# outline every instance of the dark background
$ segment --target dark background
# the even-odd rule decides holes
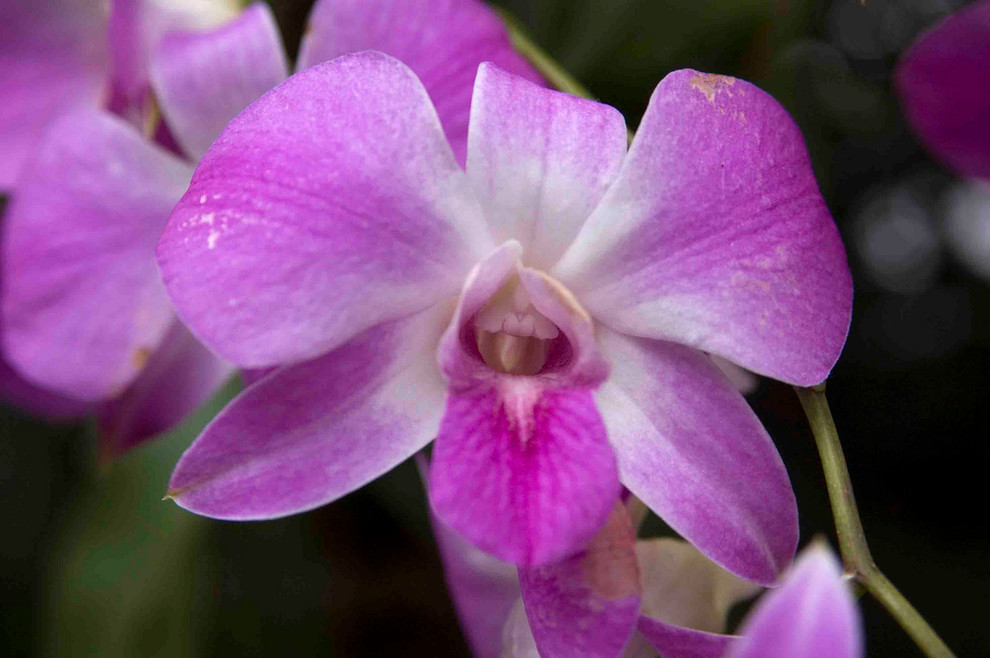
[[[960,656],[990,653],[985,482],[988,476],[987,385],[990,356],[990,286],[944,239],[947,198],[960,182],[922,152],[907,129],[890,86],[891,67],[915,34],[959,3],[929,0],[807,1],[726,0],[517,0],[499,3],[516,14],[539,42],[603,101],[619,107],[634,127],[655,84],[670,70],[686,67],[744,77],[768,90],[789,109],[805,133],[821,186],[846,241],[856,284],[856,303],[849,342],[829,384],[829,394],[868,536],[877,562]],[[467,655],[442,579],[415,469],[408,463],[376,483],[314,512],[275,522],[238,524],[200,519],[160,500],[172,464],[222,399],[170,436],[138,450],[107,469],[97,467],[92,428],[46,425],[0,408],[0,645],[8,655],[203,656],[434,656]],[[823,534],[835,545],[823,477],[809,430],[791,389],[765,380],[750,399],[779,447],[794,484],[801,513],[802,543]],[[862,597],[870,656],[913,656],[919,652],[881,608]],[[308,0],[272,0],[290,52],[294,52],[310,4]]]

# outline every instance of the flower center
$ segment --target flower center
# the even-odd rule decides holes
[[[528,295],[518,276],[514,275],[482,308],[474,318],[475,337],[479,352],[487,365],[497,371],[514,375],[534,375],[540,372],[547,360],[551,341],[559,336],[559,329],[532,305]]]

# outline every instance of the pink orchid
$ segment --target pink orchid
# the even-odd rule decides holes
[[[431,501],[439,519],[474,544],[507,562],[535,566],[579,551],[603,527],[622,483],[714,561],[745,578],[768,584],[790,563],[798,538],[794,495],[775,446],[743,398],[704,353],[716,353],[754,372],[806,386],[825,379],[841,350],[850,322],[851,281],[841,241],[815,182],[800,133],[786,112],[768,95],[744,81],[689,71],[671,73],[658,85],[628,154],[625,120],[609,106],[547,90],[486,63],[477,72],[468,130],[466,168],[459,166],[423,85],[404,64],[378,52],[346,56],[298,73],[237,116],[209,149],[170,219],[158,247],[159,267],[180,315],[206,344],[241,367],[276,369],[244,391],[187,450],[171,478],[170,494],[178,504],[200,514],[227,519],[269,519],[326,504],[382,474],[435,440],[430,481]]]
[[[150,98],[148,68],[152,50],[167,31],[175,30],[206,29],[220,24],[238,14],[239,0],[50,0],[5,0],[0,8],[0,95],[5,100],[0,108],[0,145],[5,156],[0,163],[0,190],[12,189],[25,162],[32,154],[50,122],[60,114],[79,109],[105,107],[139,121],[143,120]]]
[[[7,0],[0,8],[0,95],[5,99],[0,109],[0,142],[4,155],[0,168],[0,191],[12,191],[29,158],[37,152],[47,128],[58,115],[108,106],[138,122],[145,120],[150,97],[147,80],[150,50],[167,30],[210,27],[236,13],[236,0],[195,0],[191,2],[131,0],[117,0],[111,5],[104,0]],[[107,406],[95,405],[88,399],[78,399],[74,391],[52,391],[44,380],[27,381],[5,361],[0,358],[0,399],[28,411],[51,418],[76,418],[98,410],[107,438],[126,441],[143,432],[155,433],[175,420],[167,402],[142,412],[146,402],[136,395],[124,395]],[[185,389],[168,386],[162,392],[173,397]],[[76,217],[58,217],[58,231]],[[181,399],[173,403],[183,415],[188,405]],[[32,181],[38,172],[26,172],[23,177]]]
[[[990,90],[984,82],[990,74],[990,0],[981,0],[953,14],[920,36],[903,55],[897,69],[895,79],[909,123],[925,146],[962,175],[990,180]]]
[[[948,247],[972,272],[984,278],[990,278],[990,120],[990,91],[983,82],[990,77],[990,0],[983,0],[961,9],[921,35],[903,55],[896,70],[895,80],[909,124],[924,145],[938,158],[968,180],[956,184],[945,197],[943,232]]]
[[[169,2],[115,2],[110,34],[116,24],[121,38],[111,42],[128,57],[118,58],[111,84],[106,82],[106,69],[92,68],[93,85],[114,87],[106,102],[123,115],[146,83],[160,106],[167,130],[154,142],[118,116],[92,107],[72,110],[46,127],[37,143],[23,143],[26,158],[5,217],[2,250],[2,330],[5,355],[16,370],[34,384],[85,403],[97,404],[105,452],[116,453],[173,425],[217,390],[233,368],[200,345],[177,319],[160,280],[153,250],[171,209],[189,183],[193,166],[226,123],[242,109],[288,76],[288,62],[271,11],[261,2],[246,9],[235,19],[211,30],[162,30],[164,18],[155,13]],[[512,49],[497,16],[476,0],[431,1],[423,0],[322,0],[315,5],[299,57],[300,67],[372,46],[400,55],[421,74],[442,112],[443,124],[452,143],[465,142],[474,68],[483,60],[494,60],[536,80],[536,75]],[[42,53],[15,48],[0,61],[12,70],[44,63]],[[38,22],[37,32],[47,39],[84,25]],[[9,144],[16,138],[15,123],[0,122],[0,139]],[[53,97],[68,107],[59,79],[49,81]],[[34,16],[17,4],[17,18]],[[153,48],[140,36],[158,35]]]

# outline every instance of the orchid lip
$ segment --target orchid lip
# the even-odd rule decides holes
[[[486,365],[499,372],[514,375],[536,375],[543,369],[550,351],[551,343],[561,335],[556,325],[534,307],[525,288],[517,274],[510,277],[476,315],[473,321],[477,348]]]

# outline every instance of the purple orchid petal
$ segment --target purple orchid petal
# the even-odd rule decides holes
[[[728,654],[729,658],[857,658],[864,655],[860,615],[849,589],[842,578],[841,567],[826,546],[814,546],[804,551],[780,588],[770,592],[758,602],[741,627],[741,638],[735,642]]]
[[[512,48],[499,17],[479,0],[320,0],[314,6],[300,51],[298,68],[303,69],[348,53],[370,50],[382,51],[406,63],[422,81],[435,105],[445,131],[459,162],[464,163],[472,92],[478,67],[483,62],[493,62],[501,68],[539,83],[540,77]]]
[[[638,630],[661,655],[670,658],[717,658],[722,656],[735,637],[723,634],[728,613],[732,605],[755,594],[760,588],[725,571],[706,558],[694,547],[683,541],[665,538],[637,542],[637,550],[644,596]]]
[[[404,64],[379,53],[368,52],[344,57],[297,73],[233,119],[204,157],[187,192],[174,210],[157,250],[163,277],[181,315],[195,334],[224,357],[243,367],[263,367],[315,357],[337,346],[368,327],[418,311],[456,292],[470,266],[491,249],[480,208],[444,137],[435,112],[421,84]]]
[[[103,0],[5,0],[0,5],[0,99],[0,153],[0,190],[9,190],[14,186],[24,161],[34,149],[45,128],[57,115],[85,107],[96,108],[101,100],[107,59],[104,35],[107,19]]]
[[[31,415],[54,420],[69,420],[83,417],[93,411],[94,404],[57,394],[39,387],[27,381],[10,366],[0,354],[0,403],[11,405]],[[0,290],[3,290],[2,277],[5,269],[0,262]],[[0,317],[0,337],[4,332]],[[5,250],[0,246],[0,259]]]
[[[169,494],[180,506],[206,516],[238,520],[274,518],[311,509],[334,500],[380,476],[425,446],[436,434],[443,405],[444,385],[433,353],[451,309],[448,305],[438,305],[411,317],[369,329],[335,351],[311,361],[279,369],[245,390],[211,423],[180,459],[169,484]]]
[[[279,369],[276,366],[271,368],[241,370],[241,375],[243,383],[245,387],[249,386]]]
[[[118,118],[105,113],[83,112],[63,117],[51,129],[26,167],[21,186],[10,204],[4,224],[3,324],[6,354],[12,365],[32,380],[51,389],[84,400],[99,400],[117,396],[141,371],[175,318],[153,260],[154,247],[173,203],[179,198],[191,174],[189,166],[144,140],[140,134]]]
[[[539,567],[520,569],[520,586],[530,627],[540,654],[547,656],[578,656],[608,658],[618,657],[635,630],[640,606],[640,578],[635,548],[635,533],[628,515],[618,503],[605,526],[582,552],[559,562]]]
[[[235,17],[240,9],[240,0],[113,0],[107,36],[111,55],[109,109],[133,121],[143,121],[151,99],[149,79],[149,64],[153,50],[164,35],[173,30],[204,30],[218,25]]]
[[[636,629],[663,658],[721,658],[735,640],[734,636],[695,630],[666,623],[646,616],[641,616]]]
[[[92,411],[93,404],[84,402],[49,392],[34,385],[20,377],[4,360],[0,359],[0,403],[8,404],[36,416],[53,420],[69,420],[79,418],[86,415]]]
[[[684,343],[724,357],[749,370],[795,384],[811,385],[827,377],[844,344],[850,321],[852,284],[841,239],[819,192],[799,130],[783,108],[770,96],[745,81],[684,70],[671,73],[657,86],[620,175],[552,274],[575,292],[595,318],[624,333]]]
[[[483,64],[479,69],[473,98],[468,147],[467,172],[482,204],[496,242],[516,238],[522,240],[528,265],[547,271],[565,251],[618,172],[626,152],[627,134],[623,116],[612,107],[543,88],[523,78],[509,74],[490,64]]]
[[[438,517],[467,540],[500,559],[517,564],[536,565],[558,560],[580,550],[603,525],[619,492],[615,458],[590,391],[608,374],[591,338],[589,318],[579,316],[545,288],[549,286],[534,272],[518,269],[517,260],[521,251],[518,243],[509,242],[480,263],[469,277],[456,314],[440,345],[440,361],[449,386],[446,409],[434,449],[429,498]],[[533,376],[507,375],[487,367],[476,346],[473,320],[481,308],[512,276],[519,276],[534,304],[565,336],[569,350],[559,369]],[[547,363],[555,363],[553,353]]]
[[[598,403],[617,455],[623,484],[686,539],[721,566],[738,575],[761,584],[771,584],[793,559],[798,537],[796,502],[785,468],[769,436],[742,397],[704,354],[680,345],[625,336],[599,326],[599,343],[612,365],[611,377],[598,394]]]
[[[102,405],[99,412],[98,425],[102,456],[106,459],[111,459],[141,443],[175,426],[191,412],[209,399],[234,372],[233,367],[214,356],[194,338],[180,322],[174,321],[161,344],[151,356],[146,367],[122,395]]]
[[[990,179],[990,88],[984,83],[990,76],[990,1],[982,0],[960,10],[921,36],[903,55],[895,74],[896,85],[901,97],[907,118],[923,143],[935,154],[963,175]]]
[[[276,23],[270,9],[262,2],[246,8],[238,18],[214,30],[197,32],[174,32],[164,37],[151,58],[150,72],[157,99],[172,133],[187,155],[196,161],[203,155],[228,122],[242,110],[288,76],[288,64]]]
[[[497,559],[481,551],[465,540],[438,519],[431,509],[430,519],[437,542],[447,584],[458,617],[474,656],[481,658],[499,658],[503,626],[520,594],[517,570],[515,566]],[[421,453],[416,461],[425,484],[429,482],[429,469],[426,458]]]

